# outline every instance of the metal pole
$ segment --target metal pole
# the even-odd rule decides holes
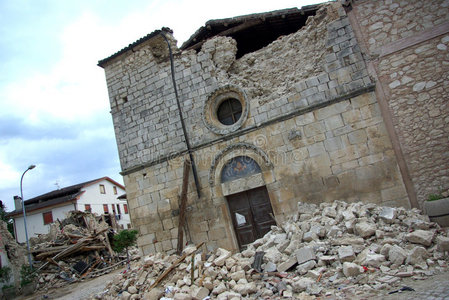
[[[175,77],[174,62],[172,50],[168,39],[163,31],[159,32],[166,42],[168,47],[171,67],[171,74],[177,105],[184,137],[187,148],[190,161],[192,165],[192,170],[198,197],[199,199],[201,196],[200,189],[199,180],[193,155],[188,136],[185,125],[183,116],[179,99],[177,90]]]
[[[20,183],[20,188],[22,205],[24,222],[25,230],[26,241],[27,245],[28,255],[28,259],[30,267],[32,268],[32,263],[31,254],[28,236],[27,229],[26,215],[25,202],[23,198],[23,193],[22,184],[24,175],[30,170],[36,167],[34,166],[36,165],[30,165],[28,168],[22,175]]]

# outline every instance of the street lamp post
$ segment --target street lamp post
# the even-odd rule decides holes
[[[28,254],[28,258],[31,269],[32,267],[32,262],[30,248],[28,237],[27,228],[26,215],[25,202],[23,196],[22,184],[23,178],[26,172],[27,172],[30,170],[35,168],[35,165],[30,165],[27,169],[22,175],[20,183],[20,188],[22,204],[23,213],[25,232],[26,239]]]

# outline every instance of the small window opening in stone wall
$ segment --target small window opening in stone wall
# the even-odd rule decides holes
[[[222,124],[227,125],[231,125],[235,123],[240,119],[242,112],[242,106],[239,100],[231,98],[223,101],[219,106],[217,111],[217,115],[218,119]]]

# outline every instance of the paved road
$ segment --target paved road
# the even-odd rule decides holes
[[[415,280],[408,278],[402,280],[401,286],[407,286],[412,288],[416,291],[406,291],[389,295],[384,296],[383,299],[391,300],[408,299],[406,300],[417,299],[436,300],[445,299],[449,299],[449,269],[448,272],[443,273],[438,275],[435,275],[424,280]]]
[[[444,273],[428,277],[422,280],[418,280],[411,278],[403,278],[397,287],[392,287],[391,289],[378,291],[374,294],[366,295],[351,295],[350,300],[363,299],[408,300],[419,300],[423,299],[428,300],[434,300],[449,299],[449,269]],[[123,270],[123,267],[110,273],[87,281],[80,282],[55,290],[49,292],[45,294],[39,293],[26,298],[21,297],[16,300],[39,300],[43,299],[62,300],[84,300],[95,294],[102,292],[105,288],[106,284],[117,274]],[[416,291],[408,291],[392,294],[387,293],[398,289],[404,286],[412,287]],[[324,299],[334,299],[332,296]],[[44,294],[47,298],[43,298]]]
[[[127,267],[123,267],[102,276],[80,282],[77,282],[57,289],[49,290],[47,293],[39,292],[27,297],[19,297],[15,300],[40,300],[44,299],[59,300],[80,300],[89,299],[89,296],[94,295],[101,292],[105,289],[106,284],[113,279],[113,277],[125,269]]]

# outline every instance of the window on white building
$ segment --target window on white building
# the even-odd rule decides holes
[[[102,194],[106,194],[105,188],[106,187],[102,184],[99,185],[100,189],[100,193]]]
[[[115,186],[113,186],[113,191],[116,196],[118,192],[117,191],[117,187]]]
[[[52,212],[50,211],[48,212],[43,213],[43,217],[44,225],[46,225],[52,223],[53,223],[53,221]]]

